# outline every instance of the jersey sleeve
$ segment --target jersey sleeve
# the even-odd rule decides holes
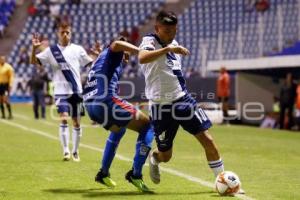
[[[87,53],[83,47],[79,46],[80,50],[79,48],[79,58],[80,66],[83,67],[92,62],[93,60]]]
[[[144,37],[142,40],[141,44],[140,44],[139,48],[143,50],[155,50],[155,38],[151,37],[147,36],[149,37]]]
[[[36,55],[37,59],[39,60],[42,65],[45,65],[49,63],[50,61],[50,57],[52,53],[51,52],[49,47],[46,48],[46,49]]]

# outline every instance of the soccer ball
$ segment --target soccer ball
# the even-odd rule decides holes
[[[241,186],[241,183],[238,176],[234,173],[230,171],[223,171],[225,172],[221,172],[217,177],[215,182],[215,186],[218,193],[222,196],[231,196],[238,192]]]

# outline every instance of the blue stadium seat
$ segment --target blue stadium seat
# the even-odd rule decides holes
[[[128,0],[124,1],[108,0],[95,0],[91,1],[87,0],[82,0],[82,3],[78,6],[74,4],[72,5],[67,3],[61,4],[60,14],[63,16],[69,16],[73,26],[73,41],[80,44],[87,43],[91,44],[95,39],[99,40],[103,44],[108,43],[112,38],[117,36],[126,26],[129,31],[134,26],[144,24],[146,19],[151,17],[155,13],[165,4],[165,0]],[[48,16],[39,16],[31,17],[28,18],[23,31],[20,35],[8,59],[12,61],[13,66],[17,66],[17,59],[14,59],[19,53],[20,46],[24,46],[29,49],[31,45],[31,34],[35,32],[42,33],[44,37],[48,38],[52,45],[56,41],[56,37],[53,33],[53,29],[54,23],[53,19]],[[15,72],[20,75],[31,73],[31,70],[23,70],[24,66],[18,66],[19,69]]]

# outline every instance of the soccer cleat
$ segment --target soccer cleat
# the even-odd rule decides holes
[[[140,192],[148,193],[152,193],[154,192],[150,190],[145,184],[142,178],[142,176],[134,176],[133,174],[133,170],[131,170],[126,173],[125,178],[127,180],[135,186]]]
[[[158,184],[160,183],[160,175],[159,168],[158,164],[155,164],[154,161],[153,153],[152,151],[149,155],[149,167],[150,177],[153,183]]]
[[[70,159],[70,153],[69,152],[65,152],[63,157],[63,161],[69,161]]]
[[[80,158],[78,152],[74,152],[73,154],[72,152],[72,157],[73,161],[78,162],[80,161]]]
[[[110,174],[108,173],[109,174],[104,174],[101,169],[97,174],[95,178],[95,181],[106,186],[110,188],[114,188],[116,186],[116,182],[114,181],[110,178]]]

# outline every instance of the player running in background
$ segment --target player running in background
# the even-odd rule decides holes
[[[11,107],[10,103],[9,98],[13,83],[14,77],[14,72],[13,67],[9,64],[5,62],[5,56],[0,55],[0,102],[1,116],[3,120],[6,116],[5,115],[5,110],[4,105],[5,103],[8,111],[8,119],[12,119],[13,118],[12,115]]]
[[[211,135],[209,135],[208,130],[212,125],[202,108],[198,108],[195,99],[191,97],[186,88],[185,81],[182,74],[181,55],[188,55],[189,51],[185,48],[181,46],[174,40],[177,29],[177,16],[172,12],[161,11],[157,16],[155,27],[155,34],[151,34],[144,37],[140,46],[139,60],[142,65],[142,70],[145,76],[146,86],[145,90],[146,96],[149,100],[151,108],[151,117],[153,124],[155,133],[155,137],[158,149],[151,152],[149,158],[150,172],[150,176],[153,182],[157,184],[160,183],[159,162],[168,162],[172,156],[172,151],[173,141],[176,135],[179,125],[183,127],[188,132],[194,136],[203,147],[205,151],[209,166],[213,170],[215,177],[224,170],[223,163],[216,146]]]
[[[127,128],[139,133],[136,144],[136,149],[132,169],[127,172],[125,178],[142,192],[151,192],[142,179],[142,169],[150,151],[153,138],[153,130],[147,116],[126,101],[118,97],[118,82],[122,73],[123,68],[128,58],[128,53],[133,54],[137,54],[140,50],[135,46],[125,42],[123,38],[113,41],[106,49],[105,48],[94,63],[88,74],[88,80],[85,85],[83,97],[87,112],[92,120],[100,124],[102,124],[105,129],[110,130],[110,134],[107,140],[102,160],[102,165],[95,178],[96,181],[110,187],[115,187],[116,184],[110,177],[109,169],[113,160],[118,146],[121,139],[125,133]]]
[[[71,114],[73,124],[72,139],[73,142],[72,157],[74,161],[80,161],[79,152],[79,145],[82,134],[82,129],[80,125],[80,105],[82,101],[81,95],[82,89],[80,75],[80,68],[85,66],[92,62],[92,58],[89,57],[83,47],[75,44],[71,43],[71,33],[72,35],[71,25],[67,22],[62,22],[57,28],[58,44],[48,47],[36,55],[36,51],[42,44],[37,34],[33,35],[32,42],[32,46],[31,63],[34,64],[49,65],[53,68],[54,74],[53,80],[54,86],[55,103],[57,107],[61,122],[59,130],[59,136],[63,149],[63,160],[67,161],[70,160],[69,139],[69,128],[67,120]]]

